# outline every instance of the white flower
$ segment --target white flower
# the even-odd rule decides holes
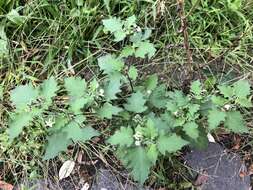
[[[137,32],[141,32],[141,29],[138,25],[136,29]]]
[[[140,141],[141,140],[143,136],[141,132],[137,131],[134,135],[134,138],[138,141]]]
[[[135,145],[138,146],[142,145],[141,144],[141,141],[135,141]]]
[[[178,111],[173,112],[174,115],[177,116],[178,116]]]
[[[53,119],[51,118],[50,118],[46,121],[45,122],[46,126],[51,128],[55,122],[51,120]]]
[[[223,106],[225,107],[224,108],[227,110],[229,110],[231,107],[231,105],[227,104]]]
[[[103,96],[102,97],[104,96],[104,91],[105,90],[101,89],[99,91],[99,96]]]
[[[151,90],[147,90],[147,94],[151,94]]]

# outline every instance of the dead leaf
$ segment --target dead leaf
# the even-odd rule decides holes
[[[249,175],[249,172],[248,172],[246,167],[243,163],[242,166],[241,166],[239,175],[241,178],[245,178],[244,177]]]
[[[208,133],[207,136],[209,142],[215,143],[215,139],[214,138],[211,134],[212,133]]]
[[[203,173],[198,175],[198,176],[194,183],[195,186],[200,186],[206,183],[208,179],[208,173],[205,171],[203,171]]]
[[[3,190],[13,190],[13,185],[10,184],[3,181],[0,181],[0,189]]]
[[[251,164],[248,169],[248,175],[252,175],[253,173],[253,164]]]
[[[241,146],[241,137],[237,135],[237,136],[234,137],[234,146],[231,148],[234,150],[239,150]]]
[[[246,172],[242,171],[241,170],[239,174],[240,178],[243,178],[247,176],[249,174]]]
[[[59,171],[59,180],[61,180],[65,178],[69,177],[75,166],[75,162],[71,160],[68,160],[64,162]]]

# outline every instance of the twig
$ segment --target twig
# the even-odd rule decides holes
[[[192,54],[189,43],[189,37],[187,29],[187,21],[185,16],[184,7],[184,0],[177,0],[178,6],[178,12],[180,19],[181,23],[181,27],[179,32],[183,34],[184,40],[184,47],[186,51],[187,56],[188,70],[188,75],[189,79],[191,79],[193,78],[192,74],[193,69],[193,65]]]
[[[130,78],[128,73],[127,74],[126,72],[127,78],[129,81],[132,93],[134,91],[133,84],[131,78]],[[133,61],[131,60],[132,58],[128,61],[127,65],[128,67],[127,71],[128,70],[129,72],[130,67],[130,63]]]

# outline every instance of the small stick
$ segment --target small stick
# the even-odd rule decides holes
[[[186,51],[187,57],[188,69],[188,73],[189,79],[191,79],[193,78],[192,74],[193,68],[193,64],[192,53],[190,47],[189,41],[189,37],[187,29],[187,22],[184,9],[184,0],[177,0],[178,6],[178,11],[181,23],[181,27],[179,32],[183,34],[184,40],[184,47]]]

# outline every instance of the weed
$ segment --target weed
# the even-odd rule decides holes
[[[241,76],[245,77],[252,69],[252,18],[251,3],[244,1],[213,1],[209,0],[185,1],[184,7],[189,35],[189,48],[192,52],[194,66],[203,82],[191,81],[190,91],[183,92],[179,80],[183,80],[186,53],[183,47],[183,38],[179,32],[180,24],[176,1],[96,1],[92,0],[82,1],[67,0],[61,1],[34,0],[30,1],[9,0],[5,2],[0,1],[0,103],[1,133],[0,141],[1,161],[7,163],[8,169],[17,172],[23,169],[29,173],[37,172],[43,154],[45,159],[50,159],[65,151],[69,145],[82,142],[87,143],[93,136],[99,136],[106,140],[106,145],[98,145],[107,150],[112,145],[116,150],[117,156],[130,171],[135,179],[143,183],[149,175],[150,168],[156,166],[162,170],[154,174],[162,184],[168,183],[164,176],[166,172],[161,163],[163,159],[171,159],[184,145],[203,146],[207,143],[206,136],[207,132],[217,130],[218,126],[222,126],[229,131],[237,133],[250,132],[245,125],[244,113],[251,107],[249,83],[243,80],[233,83]],[[161,85],[160,77],[167,83]],[[101,123],[105,126],[101,129]],[[218,66],[214,67],[215,61]]]

